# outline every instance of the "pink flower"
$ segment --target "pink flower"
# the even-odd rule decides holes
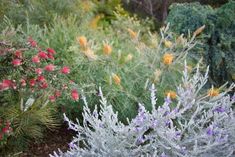
[[[41,75],[37,77],[37,81],[41,82],[46,81],[45,77]]]
[[[35,68],[35,72],[39,75],[43,74],[42,73],[42,69],[41,68],[37,68],[36,70]]]
[[[32,58],[32,62],[35,63],[40,63],[40,58],[38,56],[35,56]]]
[[[9,128],[8,127],[4,127],[2,130],[3,133],[9,133]]]
[[[54,60],[54,56],[50,54],[47,54],[47,57],[52,60]]]
[[[29,82],[29,83],[31,87],[35,86],[36,82],[36,80],[35,79],[31,79]]]
[[[41,89],[46,89],[48,86],[47,81],[46,83],[45,81],[40,84]]]
[[[57,90],[56,92],[55,90],[55,95],[56,97],[60,97],[61,96],[61,92]]]
[[[28,40],[29,43],[31,47],[37,47],[37,42],[36,41],[31,38],[33,37],[29,37]]]
[[[12,62],[13,65],[16,66],[20,66],[22,64],[20,59],[14,59]]]
[[[52,55],[56,54],[55,50],[51,48],[47,48],[47,50],[48,54]]]
[[[25,87],[23,86],[26,86],[26,81],[23,79],[20,80],[21,86]]]
[[[71,92],[71,96],[73,100],[77,101],[79,99],[79,95],[76,89],[73,89]]]
[[[49,96],[49,100],[52,102],[55,102],[56,98],[53,94],[52,96]]]
[[[48,57],[46,53],[47,52],[40,51],[39,50],[38,55],[41,59],[47,59]]]
[[[18,58],[22,58],[22,52],[18,50],[15,51],[15,56]]]
[[[61,73],[65,74],[69,74],[70,72],[70,68],[66,66],[64,66],[61,70],[60,69]]]
[[[10,80],[3,80],[1,84],[0,82],[0,92],[2,90],[6,90],[10,88],[12,85],[12,81]]]
[[[55,66],[52,64],[50,64],[44,67],[45,70],[51,72],[49,71],[54,71],[55,70]]]

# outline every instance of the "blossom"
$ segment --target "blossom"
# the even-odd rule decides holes
[[[35,86],[36,82],[36,80],[35,79],[31,79],[29,82],[29,83],[31,87]]]
[[[55,70],[55,66],[52,64],[50,64],[44,67],[45,70],[51,72],[49,71],[54,71]]]
[[[29,37],[28,40],[29,43],[31,47],[37,47],[37,42],[36,41],[31,38],[33,37]]]
[[[48,86],[47,82],[45,81],[42,82],[38,85],[42,88],[40,89],[46,89]]]
[[[77,101],[79,99],[79,95],[76,89],[73,89],[71,92],[71,96],[73,100]]]
[[[96,60],[97,59],[97,55],[95,55],[94,51],[93,51],[89,48],[87,49],[83,52],[88,59],[92,60]]]
[[[82,49],[86,49],[87,47],[87,40],[85,36],[79,36],[81,37],[77,37],[77,40],[80,45],[82,48]]]
[[[47,50],[48,54],[53,55],[57,54],[56,53],[56,51],[55,50],[51,48],[47,48]]]
[[[40,63],[40,58],[36,55],[37,56],[33,56],[32,61],[34,63]]]
[[[13,65],[16,66],[20,66],[22,63],[20,59],[14,59],[12,62]]]
[[[115,84],[120,85],[121,81],[121,79],[117,74],[113,74],[112,78]]]
[[[112,52],[112,47],[110,45],[106,44],[104,44],[103,47],[103,53],[106,55],[110,55]]]
[[[37,77],[37,81],[42,82],[46,80],[44,76],[41,75]]]
[[[10,80],[3,80],[0,84],[0,92],[2,90],[6,90],[10,88],[12,85],[12,81]]]
[[[133,29],[128,28],[127,31],[128,31],[130,36],[131,36],[132,39],[136,39],[137,37],[137,33],[132,30]]]
[[[40,51],[39,50],[38,55],[41,59],[47,59],[48,57],[46,53],[47,52]]]
[[[61,96],[61,92],[57,90],[56,92],[55,90],[55,95],[56,97],[60,97]]]
[[[54,56],[50,54],[47,54],[47,58],[52,59],[50,60],[54,60]]]
[[[52,96],[49,96],[50,103],[51,102],[55,102],[56,98],[53,94]]]
[[[170,48],[174,45],[173,44],[172,42],[168,40],[164,40],[164,43],[165,47]]]
[[[64,66],[61,70],[60,69],[61,73],[65,74],[69,74],[70,72],[70,68],[66,66]]]
[[[212,89],[208,90],[208,94],[210,97],[214,97],[219,95],[219,89],[215,88],[210,88]]]
[[[8,127],[4,127],[2,130],[3,133],[9,133],[9,128]]]
[[[36,68],[35,71],[37,75],[41,75],[43,71],[41,68]]]
[[[26,86],[26,81],[23,79],[20,80],[21,86]]]
[[[167,91],[166,93],[166,96],[168,96],[172,99],[176,99],[177,95],[176,92],[169,90],[171,91]]]
[[[18,58],[22,58],[22,52],[18,50],[15,51],[15,56]]]
[[[165,65],[169,65],[172,64],[174,56],[172,54],[168,53],[164,54],[163,58],[163,62]]]

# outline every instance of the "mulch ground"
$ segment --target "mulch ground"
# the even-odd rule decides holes
[[[59,147],[62,151],[64,151],[68,150],[68,143],[72,141],[72,137],[75,136],[75,132],[67,129],[69,127],[66,125],[62,125],[61,128],[54,131],[47,131],[47,132],[42,142],[40,143],[35,142],[31,143],[28,149],[19,156],[22,157],[47,157],[55,151],[57,151]]]

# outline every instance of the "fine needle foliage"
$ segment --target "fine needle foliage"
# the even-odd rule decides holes
[[[152,85],[151,92],[151,100],[152,108],[151,112],[147,111],[143,104],[139,104],[138,115],[126,125],[119,121],[117,117],[117,113],[114,112],[112,107],[103,96],[101,89],[99,91],[101,107],[99,112],[96,105],[94,112],[90,110],[84,96],[83,99],[85,106],[83,112],[83,121],[82,126],[78,121],[75,123],[71,121],[64,115],[64,119],[68,123],[69,128],[77,132],[77,134],[69,145],[70,149],[64,153],[60,150],[58,154],[56,152],[50,157],[67,157],[86,156],[107,157],[132,156],[181,157],[185,156],[196,157],[210,157],[233,156],[235,148],[235,115],[231,105],[235,102],[235,95],[229,96],[227,93],[233,89],[235,85],[233,84],[222,92],[217,92],[223,88],[218,89],[212,88],[207,91],[203,90],[208,78],[209,67],[203,76],[199,70],[199,64],[192,75],[188,72],[186,64],[183,73],[182,82],[177,88],[177,106],[173,107],[169,94],[165,100],[164,104],[156,108],[156,90],[154,85]]]

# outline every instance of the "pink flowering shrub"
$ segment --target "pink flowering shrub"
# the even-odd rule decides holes
[[[0,44],[0,69],[1,73],[0,80],[0,118],[11,120],[13,130],[7,125],[0,126],[0,144],[10,147],[16,146],[18,151],[19,151],[18,147],[25,146],[24,141],[29,141],[24,139],[38,139],[43,137],[44,128],[53,129],[59,125],[58,112],[58,103],[62,100],[70,100],[76,102],[79,100],[79,92],[77,84],[69,79],[69,75],[71,70],[69,66],[59,63],[60,59],[56,52],[53,48],[41,48],[38,43],[30,37],[25,43],[21,44],[17,43],[16,46],[11,46],[15,44],[15,43],[5,47]],[[17,143],[21,143],[21,145],[14,145]],[[1,132],[2,126],[4,134]],[[5,142],[1,142],[2,138]],[[0,155],[1,157],[1,150]]]
[[[78,93],[77,89],[76,84],[69,80],[67,75],[71,72],[69,66],[65,66],[59,67],[61,66],[54,65],[56,58],[56,52],[53,48],[48,48],[44,50],[40,48],[36,41],[35,41],[30,37],[27,43],[26,48],[23,48],[15,50],[13,48],[5,53],[6,54],[1,55],[0,62],[1,60],[3,64],[7,60],[12,65],[11,69],[11,73],[1,80],[0,81],[0,91],[11,90],[15,90],[21,93],[30,93],[36,97],[39,95],[44,94],[53,102],[61,96],[61,95],[69,97],[74,100],[78,100]],[[57,93],[60,91],[60,94]]]

